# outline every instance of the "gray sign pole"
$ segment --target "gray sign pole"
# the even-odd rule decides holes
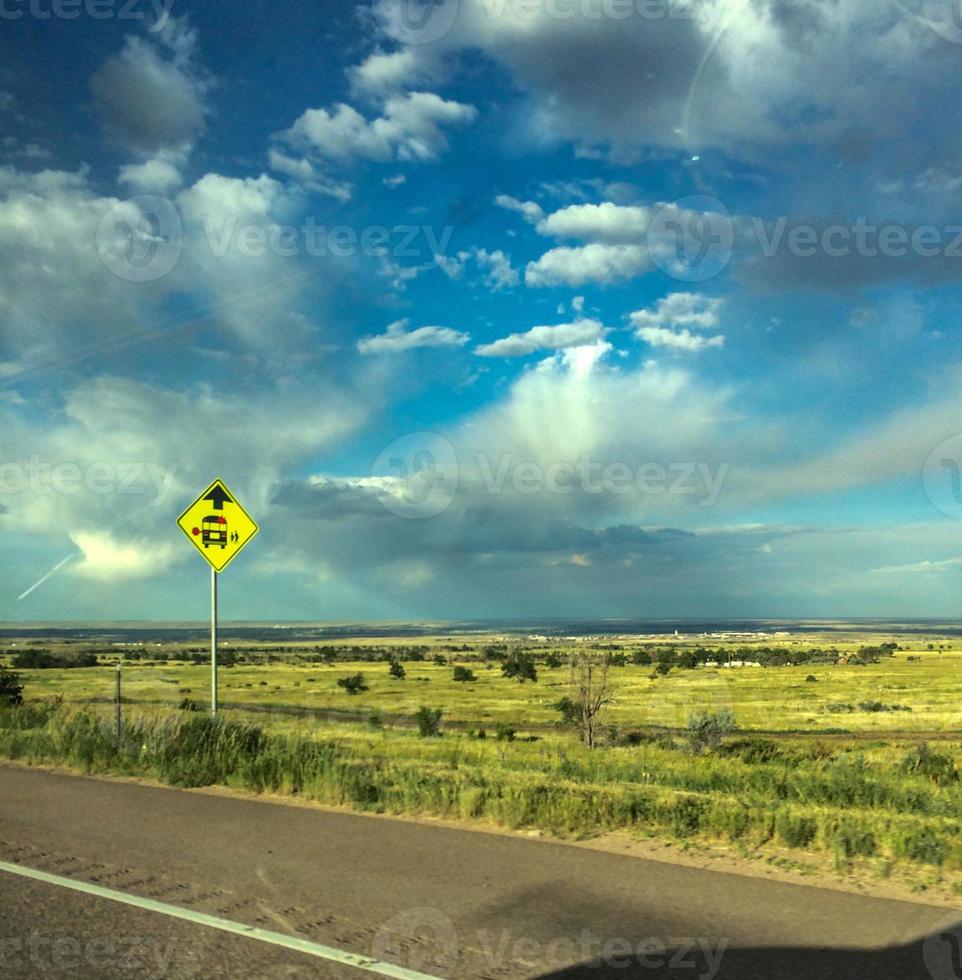
[[[116,663],[115,692],[115,719],[116,737],[119,743],[122,731],[121,685],[121,662]]]
[[[216,717],[217,709],[217,586],[217,571],[212,567],[211,572],[211,713]]]

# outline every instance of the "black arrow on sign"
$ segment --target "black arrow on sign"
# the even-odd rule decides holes
[[[234,503],[232,499],[221,486],[217,485],[202,499],[211,501],[213,505],[213,510],[223,510],[223,503]]]

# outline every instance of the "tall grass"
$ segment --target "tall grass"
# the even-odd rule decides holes
[[[449,735],[442,739],[418,739],[413,733],[341,727],[313,734],[267,732],[245,721],[181,712],[132,714],[117,741],[108,717],[89,709],[24,706],[0,711],[0,755],[33,763],[58,762],[87,772],[147,775],[178,787],[222,784],[260,793],[288,794],[368,811],[485,821],[512,828],[536,827],[560,835],[587,836],[615,828],[680,838],[718,839],[826,851],[842,864],[856,857],[874,855],[909,862],[962,869],[962,783],[932,779],[916,766],[900,766],[888,756],[828,751],[817,743],[801,741],[784,746],[751,739],[731,743],[718,754],[696,755],[658,743],[590,751],[572,743],[507,743]]]

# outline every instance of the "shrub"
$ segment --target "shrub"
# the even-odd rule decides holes
[[[464,666],[459,665],[454,667],[453,676],[453,680],[456,682],[475,682],[477,679],[472,670]]]
[[[368,717],[368,724],[371,728],[379,730],[383,728],[383,722],[381,714],[375,710],[370,713]]]
[[[447,662],[446,658],[441,654],[436,654],[433,659],[435,665],[442,666],[446,666]]]
[[[389,673],[392,678],[403,680],[406,675],[405,669],[401,662],[395,659],[392,659],[389,667]]]
[[[421,706],[415,716],[415,719],[418,726],[419,736],[423,738],[432,737],[440,737],[440,720],[442,716],[442,710],[429,708],[425,706]]]
[[[938,786],[948,785],[959,780],[959,774],[951,757],[931,750],[927,743],[922,742],[911,749],[900,763],[899,770],[902,774],[920,775],[930,779]]]
[[[808,683],[817,683],[817,678],[812,674],[808,674],[804,680]]]
[[[698,754],[707,749],[713,751],[719,747],[723,738],[735,730],[736,724],[734,715],[730,708],[724,708],[714,714],[704,711],[693,713],[689,716],[686,732],[687,737],[694,752]]]
[[[496,739],[499,741],[503,741],[514,742],[516,735],[516,728],[507,724],[499,721],[496,725]]]
[[[798,815],[786,810],[779,810],[775,816],[775,832],[781,841],[791,848],[804,848],[815,839],[817,831],[817,822],[814,818]]]
[[[23,689],[19,675],[0,666],[0,706],[16,707],[23,703],[22,693]]]
[[[358,673],[337,679],[337,685],[342,688],[350,695],[356,695],[368,690],[368,686],[365,681],[362,673]]]
[[[738,739],[719,747],[720,754],[735,757],[747,764],[752,765],[775,762],[781,759],[783,754],[780,746],[774,740],[760,737]]]
[[[195,701],[190,698],[186,697],[181,700],[178,706],[180,710],[189,711],[198,711],[199,707]]]
[[[552,652],[547,655],[545,659],[545,666],[552,669],[557,669],[563,667],[563,662],[560,656],[556,653]]]
[[[582,708],[580,704],[571,700],[568,696],[565,696],[551,706],[561,713],[560,723],[563,725],[575,725],[579,723],[582,715]]]

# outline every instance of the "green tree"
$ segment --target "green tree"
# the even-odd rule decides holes
[[[517,678],[521,684],[528,680],[537,683],[537,669],[533,658],[530,654],[520,651],[516,651],[511,653],[502,665],[503,677]]]
[[[442,710],[429,708],[425,706],[421,706],[415,716],[416,724],[417,722],[420,737],[424,738],[431,737],[440,737],[440,722],[442,715]]]
[[[0,706],[16,707],[23,703],[22,693],[23,689],[19,675],[0,666]]]
[[[405,679],[406,673],[404,666],[397,660],[393,659],[390,661],[389,672],[390,676],[396,679],[401,680]]]
[[[470,668],[460,665],[454,667],[453,676],[453,681],[458,682],[474,682],[477,680],[476,676]]]
[[[368,690],[368,686],[365,681],[363,674],[359,673],[361,672],[338,679],[337,685],[343,689],[350,695],[356,695]]]

